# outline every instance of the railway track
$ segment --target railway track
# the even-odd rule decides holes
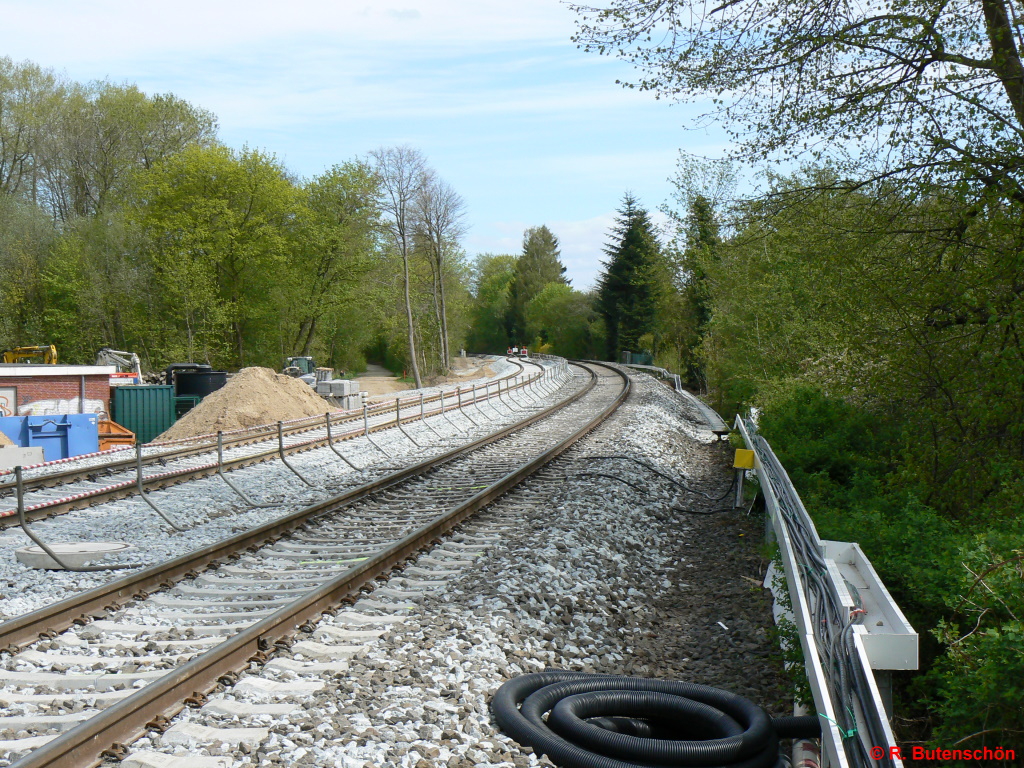
[[[123,451],[96,456],[67,469],[58,469],[65,464],[53,464],[23,473],[22,494],[26,518],[31,521],[138,494],[140,490],[150,491],[323,447],[330,442],[349,440],[468,406],[480,407],[481,403],[513,397],[515,392],[549,377],[551,371],[531,362],[537,370],[527,374],[523,363],[514,361],[519,370],[495,381],[457,391],[403,399],[375,404],[362,412],[345,412],[261,427],[238,434],[220,436],[220,447],[217,434],[176,446],[156,444],[147,452]],[[0,485],[0,529],[19,524],[16,479],[5,479]]]
[[[0,743],[0,750],[24,755],[14,766],[90,766],[149,727],[157,727],[186,703],[201,705],[203,693],[221,681],[230,681],[253,661],[263,664],[274,644],[353,597],[358,590],[441,537],[569,447],[613,411],[628,393],[628,379],[611,368],[576,368],[576,392],[529,419],[285,517],[157,567],[153,567],[0,625],[0,643],[9,649],[0,666],[0,702],[26,714],[0,718],[0,735],[15,736]],[[374,622],[358,612],[348,614],[351,626],[307,640],[299,659],[273,659],[265,666],[300,675],[342,671],[360,636],[359,621]],[[486,530],[451,538],[443,547],[465,566],[488,541]],[[354,607],[373,612],[380,607],[363,601]]]

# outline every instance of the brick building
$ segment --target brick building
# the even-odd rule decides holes
[[[118,370],[113,366],[40,365],[26,364],[0,364],[0,416],[27,416],[96,413],[110,414],[110,378]]]

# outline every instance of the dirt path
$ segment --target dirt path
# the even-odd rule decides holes
[[[366,372],[359,374],[355,377],[359,382],[360,389],[368,393],[369,398],[379,399],[385,395],[412,389],[413,385],[402,382],[384,367],[373,363],[368,363]],[[446,377],[432,377],[424,381],[424,386],[469,382],[477,379],[493,377],[494,373],[488,364],[491,360],[469,357],[456,357],[453,361],[451,373]]]
[[[411,385],[400,381],[392,373],[382,366],[368,362],[366,372],[356,375],[361,390],[367,392],[370,397],[378,396],[410,389]]]

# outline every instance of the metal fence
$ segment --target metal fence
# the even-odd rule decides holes
[[[817,713],[822,717],[823,765],[837,767],[902,766],[886,707],[890,669],[917,669],[917,635],[885,588],[858,544],[822,540],[781,463],[751,420],[737,417],[735,425],[754,454],[755,469],[782,557],[793,614]]]

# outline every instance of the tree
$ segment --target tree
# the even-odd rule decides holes
[[[369,165],[360,161],[351,161],[334,167],[304,184],[296,236],[299,245],[288,265],[291,273],[289,282],[297,294],[291,301],[298,317],[298,328],[290,347],[292,354],[310,355],[317,340],[317,331],[323,318],[351,300],[354,289],[369,270],[383,230],[380,206],[380,179]]]
[[[668,275],[657,238],[647,212],[631,194],[626,193],[615,224],[610,234],[611,240],[604,250],[609,261],[602,262],[605,268],[598,282],[598,310],[604,319],[607,333],[607,353],[610,359],[617,359],[622,350],[638,350],[643,346],[642,337],[655,334],[658,308],[667,283]]]
[[[718,258],[722,243],[719,224],[712,202],[701,194],[693,197],[685,222],[685,244],[680,265],[682,272],[682,312],[688,321],[687,368],[690,381],[702,391],[706,391],[707,387],[705,368],[701,357],[700,348],[707,333],[712,314],[711,297],[707,274],[709,266]]]
[[[171,95],[148,96],[132,85],[117,85],[107,82],[98,82],[84,86],[76,85],[70,89],[61,107],[59,117],[47,156],[47,197],[57,217],[65,221],[75,216],[88,216],[104,211],[125,192],[131,174],[137,170],[151,168],[155,163],[192,145],[207,146],[213,141],[215,121],[211,114]]]
[[[293,242],[288,232],[297,212],[297,192],[280,163],[273,156],[247,148],[238,153],[220,145],[206,148],[193,146],[156,164],[138,177],[133,217],[147,235],[147,249],[159,283],[175,300],[172,305],[182,313],[188,338],[187,352],[191,361],[194,355],[224,359],[221,343],[226,342],[235,348],[229,359],[238,367],[246,364],[246,342],[268,314],[270,298],[268,286],[286,261],[286,255]],[[230,330],[230,342],[222,333],[225,324]]]
[[[566,269],[559,260],[560,253],[558,240],[545,225],[528,229],[524,233],[522,254],[517,261],[515,273],[509,291],[509,305],[510,319],[508,324],[514,341],[522,344],[526,339],[527,329],[526,308],[530,301],[549,283],[558,282],[567,285],[569,281],[564,277]]]
[[[796,0],[733,0],[723,3],[700,0],[613,0],[600,6],[573,4],[580,17],[576,39],[586,50],[618,55],[636,65],[643,73],[637,82],[626,84],[682,101],[699,101],[711,95],[714,108],[704,119],[720,119],[740,143],[741,157],[771,159],[809,153],[812,158],[844,157],[875,180],[894,173],[907,182],[954,187],[964,179],[975,186],[1004,185],[1019,198],[1024,197],[1023,162],[1020,147],[1024,129],[1024,73],[1019,52],[1018,9],[1008,9],[1005,0],[940,3],[929,0],[885,0],[867,5],[833,0],[824,6]]]
[[[410,287],[410,259],[413,251],[416,228],[416,201],[424,185],[427,174],[426,161],[419,151],[407,146],[381,148],[370,152],[381,180],[382,196],[382,208],[386,214],[391,244],[402,260],[404,300],[409,362],[417,389],[423,386],[417,356],[416,333]]]
[[[8,57],[0,57],[0,194],[14,195],[37,203],[47,133],[52,129],[59,104],[66,98],[66,84],[52,72],[29,62],[16,64]]]
[[[547,284],[527,305],[527,334],[532,344],[540,350],[571,358],[593,359],[601,354],[603,343],[603,326],[594,307],[593,297],[578,291],[564,283],[555,281]]]
[[[0,193],[0,309],[0,348],[24,345],[34,345],[45,341],[44,329],[41,320],[44,303],[41,281],[41,276],[57,235],[48,216],[39,206],[11,195]]]
[[[434,303],[439,327],[441,374],[446,375],[449,371],[451,356],[449,346],[448,314],[445,291],[446,278],[451,270],[449,263],[458,257],[460,240],[464,234],[465,203],[459,194],[447,183],[430,174],[420,189],[415,202],[419,240],[431,267]]]
[[[508,325],[509,288],[515,275],[516,255],[479,254],[473,266],[472,290],[473,296],[470,331],[467,343],[472,351],[496,354],[504,353],[508,347],[511,334]]]

